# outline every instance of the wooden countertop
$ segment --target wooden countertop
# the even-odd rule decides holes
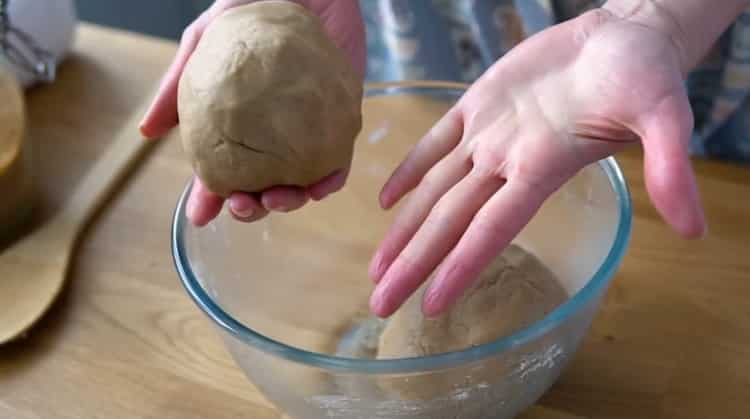
[[[65,295],[26,339],[0,349],[0,417],[9,419],[72,418],[233,418],[269,419],[281,417],[236,368],[210,323],[183,291],[174,271],[169,248],[169,229],[173,206],[191,172],[176,141],[165,141],[155,150],[88,230],[78,251]],[[564,375],[525,419],[631,418],[746,418],[750,409],[750,169],[708,162],[695,162],[710,224],[710,236],[702,241],[681,241],[662,223],[648,201],[642,182],[640,154],[632,151],[619,157],[632,189],[636,213],[631,248],[586,341]],[[41,181],[41,219],[53,212],[111,139],[115,131],[150,90],[176,51],[173,43],[89,25],[81,25],[74,55],[61,68],[58,83],[32,90],[28,96],[29,117]]]

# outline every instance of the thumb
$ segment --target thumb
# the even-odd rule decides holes
[[[640,128],[645,154],[644,170],[646,187],[653,204],[666,222],[683,237],[693,238],[703,236],[706,231],[706,223],[697,186],[688,153],[688,144],[693,127],[693,116],[686,94],[682,91],[663,99],[657,107],[639,119]]]
[[[162,136],[179,123],[178,118],[177,101],[179,81],[190,57],[196,48],[208,24],[227,9],[248,1],[228,0],[220,1],[215,3],[186,28],[183,33],[177,53],[169,67],[158,88],[156,95],[141,122],[140,129],[143,136],[147,138],[157,138]]]
[[[207,23],[206,13],[185,29],[176,55],[169,67],[158,88],[157,93],[140,124],[140,132],[147,138],[157,138],[163,136],[178,123],[177,98],[179,81],[183,71],[191,55],[196,48]]]
[[[355,69],[360,76],[364,77],[366,73],[366,33],[359,1],[313,0],[307,0],[308,7],[319,16],[328,34],[337,46],[347,53]]]

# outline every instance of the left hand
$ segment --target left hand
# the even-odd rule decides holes
[[[378,285],[371,298],[372,311],[383,318],[390,315],[438,268],[423,300],[423,313],[435,317],[455,302],[499,252],[503,250],[529,221],[545,200],[582,168],[641,140],[645,150],[645,179],[650,198],[662,216],[679,234],[688,237],[702,236],[705,230],[705,221],[687,150],[693,119],[683,82],[684,56],[668,34],[599,9],[546,30],[522,43],[491,67],[413,149],[385,185],[380,197],[383,208],[390,208],[408,192],[414,190],[373,258],[369,273]]]
[[[141,124],[141,133],[148,138],[159,138],[178,124],[177,98],[178,86],[183,70],[209,24],[227,10],[259,1],[255,0],[217,0],[184,31],[177,54],[165,75],[154,99]],[[261,219],[271,211],[286,212],[301,208],[309,199],[320,200],[340,189],[345,183],[348,173],[348,168],[333,173],[307,187],[295,186],[275,186],[255,194],[236,192],[230,196],[228,209],[233,217],[240,221],[251,222]],[[365,32],[358,2],[353,0],[295,0],[319,17],[324,28],[332,40],[351,60],[354,69],[363,76],[365,72]],[[194,224],[200,226],[207,224],[219,214],[225,199],[211,191],[196,176],[186,207],[187,218]]]

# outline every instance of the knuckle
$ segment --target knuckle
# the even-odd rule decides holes
[[[465,278],[473,274],[473,270],[471,265],[462,260],[464,255],[457,255],[454,259],[446,263],[443,277],[450,287],[458,287],[463,288],[469,285],[467,284],[463,286],[460,285]]]
[[[500,239],[504,237],[508,237],[513,235],[513,225],[510,223],[506,223],[500,222],[495,215],[481,209],[477,214],[474,221],[477,230],[486,237],[489,235],[493,237],[493,241]]]
[[[534,163],[530,163],[527,159],[516,159],[511,169],[513,177],[526,180],[533,179],[537,176],[537,171],[534,167]]]
[[[428,135],[442,137],[459,136],[463,129],[463,120],[464,122],[463,111],[458,106],[454,106],[429,130]]]
[[[205,11],[195,20],[186,27],[182,32],[181,41],[193,41],[202,36],[203,29],[206,25],[211,19],[211,13],[213,8]]]
[[[511,165],[510,163],[507,168],[509,177],[526,185],[534,187],[544,186],[545,180],[554,177],[565,177],[565,171],[555,169],[553,165],[539,166],[540,159],[532,158],[514,158]]]
[[[488,164],[487,162],[481,161],[474,164],[471,173],[477,179],[480,184],[485,184],[489,183],[494,184],[501,184],[505,182],[506,178],[505,174],[506,170],[506,165],[504,162]]]
[[[409,178],[415,177],[418,173],[417,169],[415,164],[417,160],[418,151],[414,148],[404,160],[400,163],[395,172],[396,176],[400,179]]]
[[[526,164],[520,163],[513,169],[512,178],[516,190],[519,190],[525,199],[535,199],[550,195],[557,187],[568,179],[567,175],[562,174],[555,176],[551,176],[544,174],[540,174],[532,169],[528,168]]]
[[[440,176],[438,172],[435,168],[430,169],[422,178],[419,184],[419,188],[421,189],[422,193],[426,193],[432,190],[439,184]]]
[[[181,37],[181,41],[184,42],[189,41],[195,38],[197,35],[195,24],[189,24],[183,31]]]
[[[473,156],[473,147],[470,141],[463,140],[451,153],[451,157],[464,171],[464,173],[467,173],[473,168],[474,164],[472,156]]]
[[[465,130],[466,133],[477,132],[477,129],[482,127],[488,119],[487,111],[482,107],[472,107],[464,112]],[[476,101],[478,99],[472,99]]]
[[[423,224],[424,227],[430,230],[439,230],[445,228],[451,217],[450,218],[451,213],[450,206],[446,201],[446,197],[443,197],[435,204],[431,210],[429,215]]]
[[[405,281],[412,282],[413,278],[418,278],[421,272],[424,271],[426,265],[421,259],[414,256],[408,251],[404,251],[394,263],[397,271],[400,272],[400,276]]]
[[[473,175],[481,180],[488,180],[502,177],[499,168],[501,166],[494,167],[490,165],[484,164],[475,164],[472,170]]]
[[[481,174],[488,177],[501,178],[505,177],[508,161],[508,150],[502,145],[484,138],[479,137],[472,141],[471,150],[471,160],[476,174]]]

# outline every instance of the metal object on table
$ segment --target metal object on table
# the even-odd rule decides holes
[[[56,74],[56,64],[53,54],[39,46],[32,37],[12,24],[9,13],[9,4],[11,0],[0,0],[0,53],[13,65],[20,71],[32,77],[37,81],[48,82],[54,81]]]

